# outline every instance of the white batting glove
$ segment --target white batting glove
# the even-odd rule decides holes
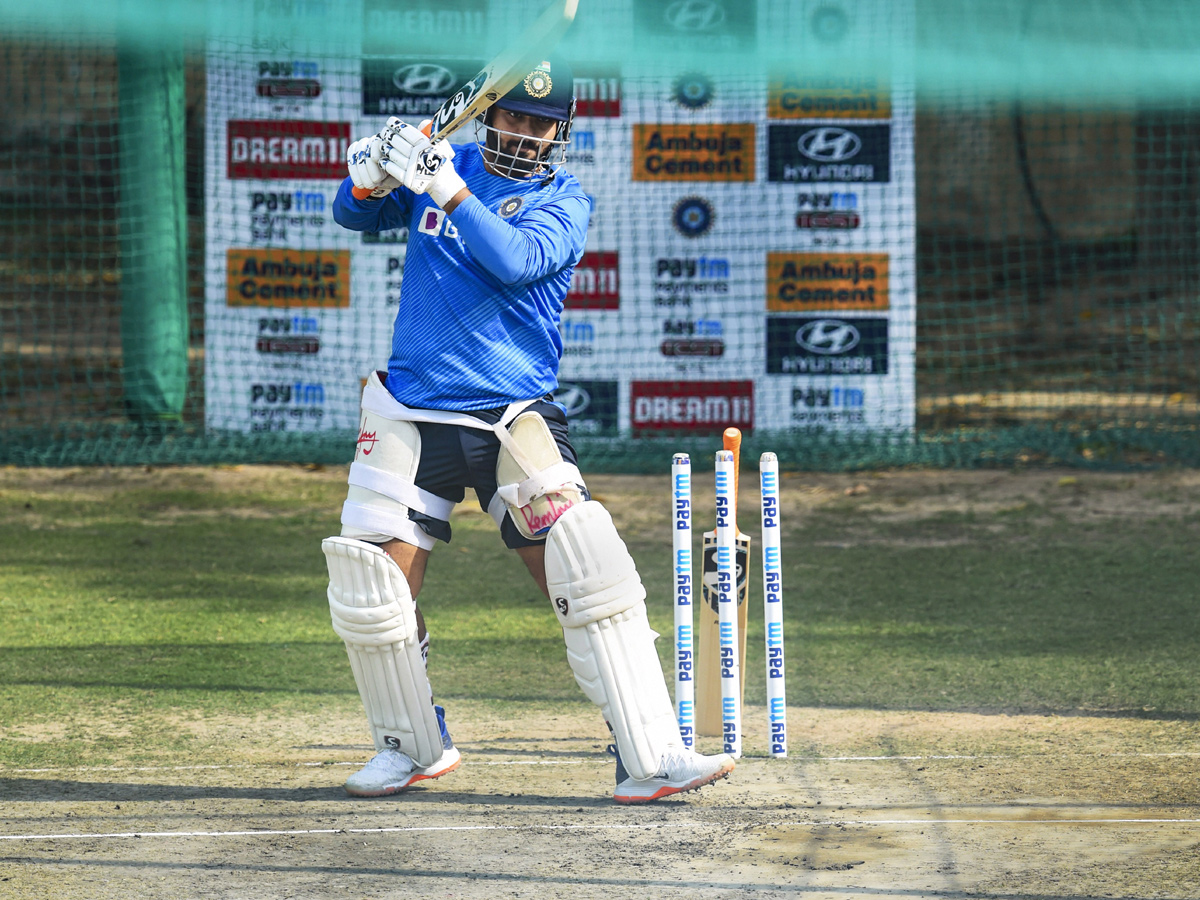
[[[354,142],[347,149],[347,164],[350,176],[360,199],[364,199],[364,194],[373,199],[381,199],[402,183],[386,172],[381,165],[384,142],[382,133]]]
[[[439,207],[445,207],[456,194],[467,185],[455,171],[452,162],[454,150],[446,140],[432,141],[419,129],[394,119],[389,121],[389,128],[394,120],[399,123],[383,147],[382,168],[416,194],[427,193]]]

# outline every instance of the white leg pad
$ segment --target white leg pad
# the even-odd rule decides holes
[[[430,766],[442,757],[443,746],[417,632],[416,607],[405,576],[395,561],[377,546],[350,538],[332,537],[322,542],[330,578],[328,593],[333,629],[344,641],[368,721],[376,750],[397,749],[411,756],[419,766]]]
[[[547,583],[554,608],[564,629],[569,664],[585,695],[600,707],[612,730],[625,768],[634,779],[647,779],[657,772],[664,754],[684,747],[654,643],[657,637],[646,620],[645,592],[633,560],[606,510],[597,501],[585,501],[562,513],[548,534],[545,552]]]

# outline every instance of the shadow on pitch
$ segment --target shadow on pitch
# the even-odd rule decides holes
[[[49,803],[109,802],[116,803],[166,803],[202,800],[265,801],[284,803],[318,802],[343,804],[357,815],[368,815],[378,812],[395,814],[397,805],[452,805],[511,807],[614,807],[610,794],[613,784],[610,778],[597,778],[596,794],[583,797],[529,793],[491,793],[447,790],[445,786],[417,786],[393,796],[377,798],[354,798],[344,792],[340,774],[336,784],[316,786],[282,787],[219,785],[186,785],[151,783],[107,782],[27,778],[0,778],[0,795],[10,802]]]

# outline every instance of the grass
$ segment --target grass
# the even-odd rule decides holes
[[[928,490],[845,496],[831,489],[821,504],[786,490],[784,547],[788,697],[791,706],[1072,713],[1193,719],[1200,713],[1200,625],[1197,499],[1153,481],[1138,489],[1098,476],[1063,492],[1052,479],[1005,506],[944,503],[926,512],[908,508]],[[98,763],[190,739],[169,724],[184,717],[301,715],[356,708],[358,699],[343,649],[329,627],[320,539],[335,532],[344,488],[340,473],[296,469],[4,471],[0,483],[0,736],[57,735],[80,740],[0,740],[0,765],[39,765],[70,757]],[[421,603],[434,640],[430,672],[441,700],[586,704],[570,676],[556,620],[514,556],[503,549],[490,519],[464,504],[454,518],[455,543],[433,553]],[[661,479],[623,478],[599,483],[647,583],[652,624],[670,633],[669,533]],[[752,567],[747,701],[763,703],[761,588]],[[1133,495],[1144,502],[1135,516],[1094,512]],[[671,650],[665,638],[658,645],[665,662]]]

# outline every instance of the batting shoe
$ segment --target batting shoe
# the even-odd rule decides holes
[[[609,748],[616,755],[617,769],[617,787],[613,795],[615,802],[623,804],[645,803],[675,794],[692,791],[725,777],[735,768],[735,760],[725,753],[706,757],[686,748],[666,753],[661,760],[659,771],[652,777],[642,780],[635,779],[629,776],[622,763],[617,749],[613,746]]]
[[[379,797],[401,792],[411,787],[419,781],[438,778],[458,768],[462,757],[452,742],[445,723],[445,711],[441,706],[435,706],[444,749],[442,757],[430,766],[421,767],[408,755],[398,750],[385,749],[372,758],[368,764],[348,778],[344,786],[348,794],[361,797]]]

